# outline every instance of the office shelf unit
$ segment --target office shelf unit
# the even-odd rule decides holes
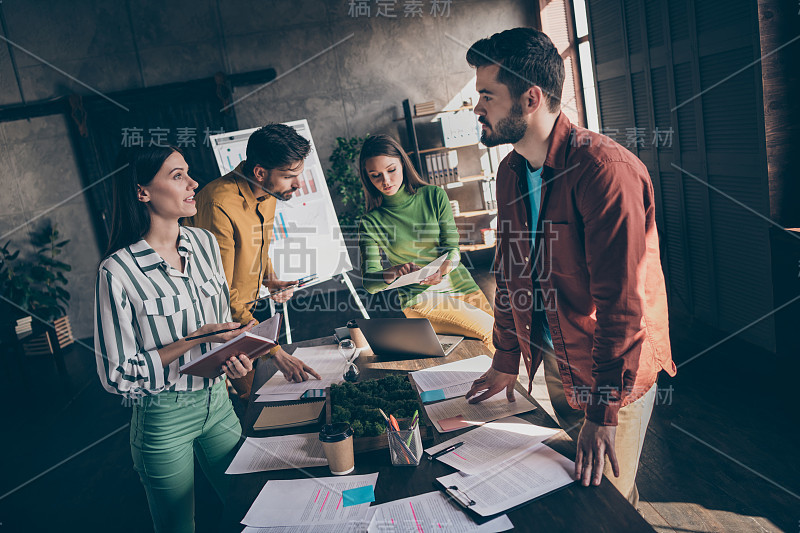
[[[453,211],[459,232],[462,252],[485,250],[494,246],[485,244],[480,230],[495,228],[497,210],[494,197],[495,175],[500,156],[508,150],[488,149],[478,141],[478,135],[465,136],[466,142],[446,142],[442,122],[442,117],[459,113],[470,114],[459,117],[468,123],[474,107],[467,103],[455,109],[443,110],[417,115],[412,113],[412,104],[407,100],[403,100],[403,120],[405,124],[407,142],[405,147],[418,173],[432,185],[441,186],[452,202],[458,202],[458,209]]]

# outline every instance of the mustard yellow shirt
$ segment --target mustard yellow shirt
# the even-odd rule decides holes
[[[230,304],[233,320],[245,324],[253,319],[252,304],[245,303],[258,298],[259,288],[266,277],[273,275],[274,271],[268,254],[277,199],[269,195],[261,199],[256,198],[243,172],[243,163],[240,163],[233,171],[207,184],[195,196],[197,212],[195,216],[185,220],[185,225],[206,229],[213,233],[219,244],[223,266],[230,290]]]

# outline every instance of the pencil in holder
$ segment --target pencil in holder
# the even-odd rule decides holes
[[[396,431],[389,431],[387,435],[388,440],[392,466],[418,466],[423,453],[422,443],[419,429],[419,425],[415,425],[413,430],[409,429]]]

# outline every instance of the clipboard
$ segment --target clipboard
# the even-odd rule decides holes
[[[458,485],[457,479],[452,479],[446,480],[447,486],[438,477],[435,481],[435,485],[444,492],[447,497],[459,506],[474,519],[477,523],[483,523],[493,518],[525,506],[530,503],[557,492],[577,482],[570,475],[569,481],[559,486],[537,495],[517,504],[510,505],[509,507],[503,508],[492,514],[483,514],[477,510],[478,502],[476,503],[474,494],[470,494],[470,490]],[[563,455],[553,448],[543,443],[537,446],[545,446],[548,450],[547,455],[553,454],[557,454],[566,459]],[[532,451],[531,454],[536,454],[536,451]],[[514,468],[513,463],[509,468]],[[450,477],[450,475],[444,477]]]
[[[483,515],[474,510],[476,503],[468,494],[454,485],[446,486],[436,479],[434,485],[445,494],[447,498],[455,503],[460,507],[478,524],[482,524],[503,515],[524,507],[533,502],[558,492],[573,485],[576,481],[570,483],[541,495],[533,498],[522,503],[508,508],[492,515]]]

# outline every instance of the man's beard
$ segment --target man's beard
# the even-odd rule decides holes
[[[523,117],[521,105],[518,103],[514,103],[508,115],[498,121],[494,127],[486,123],[482,116],[478,120],[483,124],[487,124],[492,130],[482,130],[481,141],[486,147],[492,147],[504,144],[514,144],[520,141],[525,135],[527,128],[527,124]]]
[[[293,196],[297,189],[292,189],[281,194],[271,190],[264,188],[266,193],[280,201],[289,201]]]

